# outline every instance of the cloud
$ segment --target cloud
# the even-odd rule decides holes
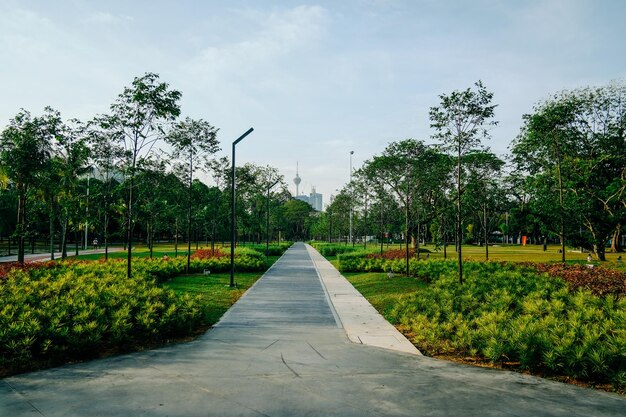
[[[237,42],[228,42],[205,46],[193,57],[182,64],[183,69],[206,82],[213,83],[248,75],[263,69],[279,68],[278,64],[291,54],[302,51],[321,39],[326,32],[326,10],[317,6],[300,6],[286,11],[277,11],[266,13],[252,11],[243,13],[243,17],[251,28],[247,30],[247,36]]]
[[[129,22],[134,21],[133,17],[126,15],[115,15],[108,12],[100,11],[95,11],[97,12],[90,13],[87,18],[88,21],[98,23],[111,25]]]

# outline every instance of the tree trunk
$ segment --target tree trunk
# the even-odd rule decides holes
[[[147,234],[149,250],[149,256],[151,260],[153,257],[153,238],[152,240],[153,235],[152,228],[153,230],[152,222],[149,222],[147,226]]]
[[[484,229],[483,227],[484,233],[485,254],[485,259],[489,261],[489,252],[488,241],[487,220],[487,214],[486,205],[483,205],[483,215]]]
[[[406,197],[405,208],[405,251],[406,271],[406,275],[409,276],[409,205],[408,196]]]
[[[18,219],[17,224],[18,252],[18,256],[17,260],[19,264],[24,264],[25,258],[25,243],[24,239],[25,229],[25,222],[26,200],[26,189],[20,195],[18,201]]]
[[[560,217],[560,230],[561,252],[561,260],[564,264],[566,260],[565,253],[565,229],[564,222],[565,224],[564,213],[564,209],[563,186],[561,170],[560,155],[557,155],[557,168],[559,188]]]
[[[49,212],[49,239],[50,259],[53,260],[55,259],[54,252],[55,254],[54,241],[54,236],[55,232],[54,223],[54,198],[52,198],[50,203]]]
[[[178,219],[175,219],[175,255],[177,258],[178,254]]]
[[[618,224],[618,225],[613,233],[611,240],[611,251],[614,253],[622,252],[623,250],[622,246],[621,245],[620,238],[622,230],[622,228],[621,224]]]
[[[109,220],[108,215],[108,203],[105,203],[105,207],[104,226],[104,237],[105,261],[108,260],[108,224]]]
[[[134,170],[135,164],[133,160],[133,171],[131,175],[130,182],[128,198],[127,215],[127,239],[126,237],[127,245],[127,277],[131,279],[132,273],[132,232],[133,228],[132,221],[132,210],[133,198],[134,176]]]
[[[414,246],[416,250],[416,257],[419,261],[420,257],[420,224],[419,211],[418,209],[417,220],[417,225],[416,229],[417,231],[417,235],[415,239],[416,240],[416,244]]]
[[[61,229],[62,234],[61,239],[61,259],[63,259],[67,258],[67,235],[68,221],[66,217],[63,221],[62,226],[62,231]]]
[[[596,255],[599,261],[606,261],[605,251],[605,247],[603,243],[599,243],[594,243],[593,247],[595,255]]]

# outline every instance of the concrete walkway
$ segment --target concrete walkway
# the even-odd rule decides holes
[[[38,253],[34,254],[27,253],[25,256],[25,262],[45,262],[50,260],[50,253]],[[94,254],[104,254],[106,249],[85,249],[87,250],[79,249],[79,255]],[[12,255],[10,256],[6,256],[0,257],[0,263],[7,262],[17,262],[17,255]],[[110,247],[108,250],[109,253],[122,251],[124,249],[120,247]],[[75,256],[75,251],[73,247],[72,250],[68,250],[67,253],[68,257],[72,257]],[[54,256],[56,260],[60,260],[63,252],[55,252]]]
[[[217,326],[196,341],[165,348],[11,377],[0,381],[0,416],[316,416],[625,416],[626,398],[620,396],[548,381],[533,377],[502,371],[471,367],[406,353],[351,342],[335,317],[329,299],[336,301],[334,310],[338,312],[342,291],[334,291],[328,283],[326,292],[318,274],[332,273],[316,261],[317,270],[305,245],[297,244],[285,254],[251,290],[229,310]]]

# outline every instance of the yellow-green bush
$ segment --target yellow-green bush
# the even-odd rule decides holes
[[[188,333],[198,324],[201,317],[200,311],[194,299],[187,296],[179,296],[158,286],[155,279],[141,270],[141,266],[134,270],[133,278],[126,278],[124,262],[63,263],[59,267],[37,270],[31,276],[30,271],[12,270],[0,284],[0,366],[17,369],[29,366],[31,361],[52,363],[68,359],[78,359],[95,355],[111,348],[124,348],[136,341],[157,340]]]
[[[413,294],[399,299],[391,313],[391,320],[408,328],[414,336],[414,342],[427,354],[444,354],[477,355],[496,363],[517,363],[519,367],[553,375],[565,375],[599,383],[611,383],[620,390],[626,388],[626,298],[618,298],[612,295],[601,297],[582,290],[571,292],[563,280],[549,277],[530,268],[498,263],[466,263],[464,284],[459,284],[455,271],[444,261],[421,262],[422,270],[417,274],[427,274],[430,284]]]

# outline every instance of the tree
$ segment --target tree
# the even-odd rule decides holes
[[[566,238],[574,239],[573,232],[568,234],[567,226],[573,225],[570,219],[580,219],[588,235],[580,242],[592,248],[599,260],[605,260],[605,243],[619,234],[626,219],[626,204],[623,199],[626,188],[626,105],[626,85],[613,84],[608,86],[561,92],[536,106],[532,114],[524,116],[524,125],[512,148],[515,161],[518,167],[529,174],[527,185],[538,212],[543,214],[548,226],[557,231],[561,240],[564,261]],[[556,218],[544,215],[551,209],[557,212]]]
[[[564,180],[567,174],[564,170],[563,162],[566,155],[572,151],[576,139],[568,128],[574,122],[576,110],[573,102],[567,101],[553,100],[536,106],[533,114],[523,115],[524,124],[518,137],[514,142],[512,148],[513,158],[518,168],[531,173],[532,177],[528,179],[526,186],[533,189],[533,203],[536,208],[535,212],[541,217],[546,225],[559,236],[561,244],[561,259],[565,263],[566,225],[566,218],[570,217],[566,205],[565,185]]]
[[[431,127],[437,130],[433,137],[441,142],[441,148],[456,160],[456,236],[458,256],[458,268],[459,282],[463,284],[462,233],[462,210],[463,176],[462,172],[463,156],[479,147],[483,138],[489,138],[488,127],[498,124],[493,118],[496,105],[491,104],[493,97],[493,93],[488,92],[480,80],[475,84],[476,90],[469,88],[463,91],[453,91],[450,95],[440,94],[441,104],[430,108]]]
[[[18,245],[18,263],[24,263],[25,239],[27,232],[27,196],[30,189],[37,186],[47,167],[51,151],[51,141],[59,123],[55,112],[50,108],[46,108],[43,117],[32,117],[28,111],[22,110],[10,121],[9,126],[0,134],[0,160],[7,178],[14,184],[18,197],[17,219],[15,232]]]
[[[441,155],[438,151],[420,141],[412,139],[407,139],[389,144],[382,154],[365,162],[362,169],[357,172],[357,177],[366,178],[370,185],[380,193],[382,188],[387,189],[391,198],[395,198],[404,209],[405,262],[407,276],[409,272],[409,238],[417,233],[421,225],[426,224],[434,215],[434,197],[441,182],[442,173]],[[419,239],[414,239],[416,246],[416,253],[419,254]]]
[[[138,164],[148,159],[156,143],[163,138],[165,131],[165,123],[173,121],[180,113],[179,101],[182,94],[178,91],[169,89],[169,85],[159,81],[159,75],[152,73],[147,73],[141,77],[136,77],[130,87],[126,87],[111,106],[109,115],[101,118],[104,123],[104,128],[113,132],[113,136],[123,141],[125,148],[125,157],[124,166],[127,185],[126,218],[127,264],[127,275],[131,277],[132,247],[132,237],[134,222],[133,202],[134,198],[135,177],[137,173]]]
[[[283,204],[284,215],[286,222],[287,234],[287,238],[293,240],[302,240],[307,239],[309,232],[309,228],[311,224],[311,215],[314,211],[311,205],[303,201],[295,199],[291,199]]]
[[[495,211],[499,204],[499,200],[501,196],[499,178],[504,162],[493,154],[489,152],[473,152],[466,155],[464,162],[467,168],[467,192],[464,197],[467,205],[479,210],[477,216],[483,232],[482,241],[485,246],[485,259],[489,259],[488,235],[493,228],[488,214],[492,211]]]
[[[57,189],[57,202],[60,208],[61,218],[61,235],[62,259],[67,258],[67,235],[69,224],[74,225],[74,231],[78,232],[80,202],[81,194],[78,189],[79,181],[79,176],[88,172],[87,164],[90,154],[90,150],[87,145],[87,138],[82,127],[78,121],[73,121],[74,127],[60,122],[53,141],[53,153],[51,169],[55,172],[51,175],[58,180]],[[58,112],[55,116],[60,120]]]
[[[107,124],[106,120],[96,119],[90,123],[90,129],[88,133],[92,160],[94,166],[93,171],[99,177],[103,184],[101,195],[100,194],[104,218],[102,227],[105,255],[105,259],[108,259],[109,233],[109,226],[112,213],[111,206],[113,203],[113,195],[114,187],[119,183],[121,171],[117,168],[124,158],[124,148],[121,146],[122,138],[115,137],[115,131],[106,129]]]
[[[176,161],[174,167],[180,178],[188,184],[188,203],[187,230],[188,240],[187,263],[187,273],[189,273],[190,264],[191,240],[192,196],[192,192],[193,174],[200,169],[204,170],[210,156],[219,150],[219,143],[217,139],[217,129],[204,120],[195,120],[188,118],[175,124],[165,138],[166,142],[171,145],[173,149],[172,156]]]

